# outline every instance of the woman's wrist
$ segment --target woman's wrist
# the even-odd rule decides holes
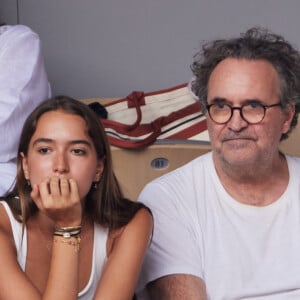
[[[69,245],[74,247],[75,252],[79,252],[80,248],[81,237],[81,228],[82,230],[81,224],[80,226],[62,227],[55,227],[53,232],[54,240],[53,238],[54,243],[64,243],[65,245]]]
[[[66,246],[70,246],[74,247],[74,250],[76,253],[80,251],[81,240],[80,236],[74,237],[65,238],[61,236],[54,236],[53,241],[53,243],[60,243],[66,245]]]
[[[55,227],[54,230],[54,236],[60,236],[65,238],[76,237],[80,236],[82,227],[80,224],[80,226],[62,227]]]

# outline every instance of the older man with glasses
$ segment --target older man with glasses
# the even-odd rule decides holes
[[[236,38],[218,40],[205,44],[200,52],[195,55],[192,67],[194,79],[191,85],[194,94],[198,97],[207,116],[207,124],[212,146],[212,152],[202,156],[182,167],[148,184],[138,199],[151,207],[155,220],[153,240],[145,260],[138,289],[139,299],[198,299],[300,299],[300,159],[279,152],[279,145],[296,125],[300,106],[300,56],[298,51],[282,37],[261,28],[253,28]]]

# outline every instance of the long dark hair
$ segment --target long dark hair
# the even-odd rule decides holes
[[[113,171],[110,147],[103,127],[97,115],[86,105],[77,100],[71,98],[67,96],[56,96],[45,101],[38,106],[28,117],[24,124],[19,143],[17,165],[17,176],[16,183],[12,191],[2,198],[8,203],[16,219],[25,225],[28,219],[39,210],[30,196],[31,188],[28,184],[23,172],[21,152],[27,157],[30,141],[36,129],[39,118],[47,112],[60,110],[70,114],[77,115],[84,119],[87,127],[87,131],[93,142],[99,160],[103,159],[104,168],[101,180],[96,188],[92,186],[86,198],[84,210],[94,221],[110,229],[117,229],[127,224],[139,209],[143,207],[150,210],[141,203],[132,201],[124,197],[119,184]]]

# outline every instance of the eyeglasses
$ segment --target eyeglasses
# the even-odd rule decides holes
[[[207,105],[207,109],[210,117],[215,123],[220,124],[224,124],[230,121],[233,115],[234,110],[239,110],[241,118],[245,121],[250,124],[255,124],[259,123],[264,119],[267,109],[274,107],[281,106],[281,103],[278,103],[270,105],[264,105],[260,103],[256,102],[246,103],[239,107],[233,107],[228,104],[224,103],[216,103]]]

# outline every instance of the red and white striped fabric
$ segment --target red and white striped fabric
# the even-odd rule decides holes
[[[148,93],[134,91],[125,98],[117,100],[105,105],[108,115],[108,119],[101,119],[111,145],[124,148],[141,148],[149,145],[153,143],[157,140],[168,139],[184,139],[208,142],[209,140],[206,125],[205,117],[201,111],[201,107],[199,101],[195,100],[188,88],[187,84],[183,84],[172,88]]]

